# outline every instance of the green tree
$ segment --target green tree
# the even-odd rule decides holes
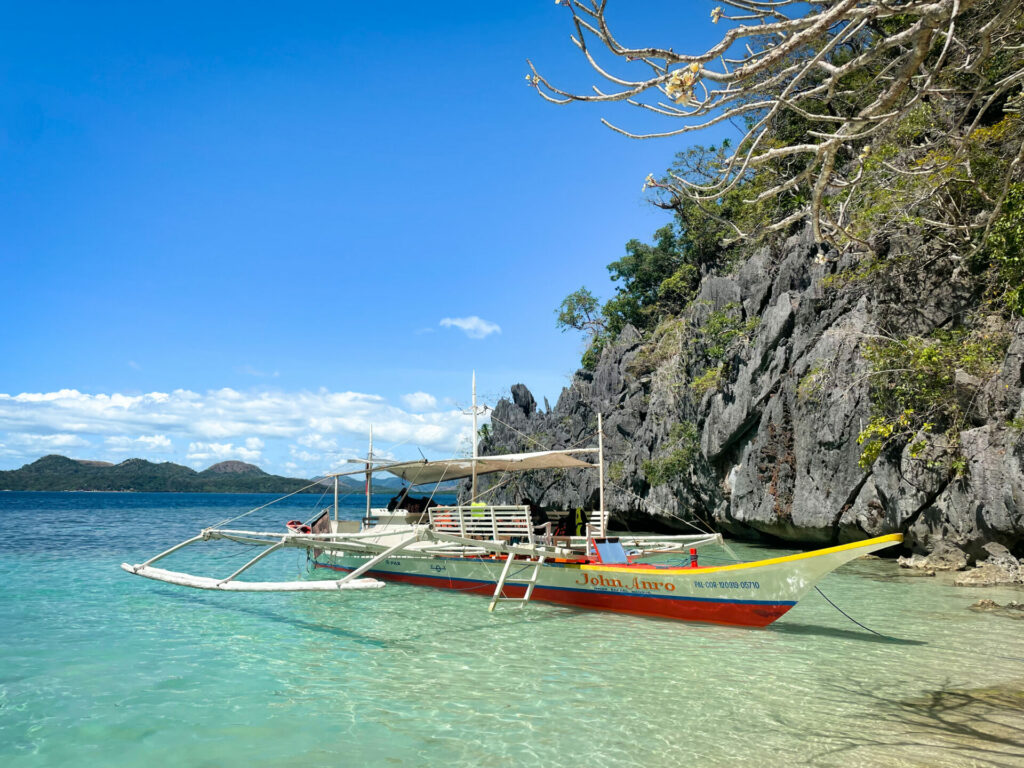
[[[674,225],[667,225],[655,231],[653,244],[648,244],[634,238],[626,243],[626,256],[608,265],[608,269],[614,282],[621,283],[616,295],[605,305],[604,312],[608,321],[608,329],[613,335],[618,333],[627,323],[642,328],[652,324],[652,309],[657,302],[662,282],[669,277],[683,264],[682,241]]]
[[[564,298],[556,312],[556,324],[562,331],[573,330],[581,331],[587,333],[587,346],[582,359],[582,365],[590,371],[596,366],[601,351],[609,339],[606,316],[597,298],[584,286]]]
[[[586,287],[581,287],[563,299],[556,313],[556,325],[564,332],[571,329],[590,333],[592,337],[597,335],[604,331],[606,324],[601,312],[600,303]]]

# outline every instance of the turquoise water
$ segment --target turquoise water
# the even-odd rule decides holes
[[[0,765],[53,766],[527,765],[676,766],[818,765],[921,766],[1024,765],[1024,622],[966,610],[977,599],[1024,600],[1024,591],[956,589],[944,579],[902,577],[892,561],[858,560],[825,579],[823,591],[855,618],[892,638],[879,638],[855,626],[814,593],[769,629],[747,630],[579,611],[538,603],[489,614],[481,597],[401,585],[344,594],[222,594],[184,589],[131,576],[118,569],[122,561],[139,562],[208,525],[268,500],[256,495],[46,493],[0,493]],[[226,576],[254,553],[249,548],[205,542],[164,561],[169,568]],[[277,530],[285,519],[310,517],[318,499],[300,495],[242,522],[255,528]],[[249,578],[292,578],[306,570],[305,556],[289,551],[263,561]],[[732,545],[745,558],[765,557],[778,551]],[[358,518],[363,500],[350,498],[346,517]]]

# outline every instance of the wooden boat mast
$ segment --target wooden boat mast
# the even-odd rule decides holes
[[[598,435],[598,452],[599,458],[598,462],[599,488],[599,536],[606,536],[606,517],[604,499],[604,465],[603,442],[602,415],[599,411],[597,415]]]
[[[470,504],[475,503],[477,495],[477,476],[478,442],[477,407],[475,369],[472,374],[472,435],[471,439],[472,445],[472,456],[473,460],[472,467]]]
[[[371,507],[371,502],[373,462],[373,431],[371,423],[369,431],[369,441],[368,454],[366,468],[366,486],[365,490],[366,498],[366,508],[364,524],[368,525],[372,522]]]

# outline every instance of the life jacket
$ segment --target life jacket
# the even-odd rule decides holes
[[[570,525],[571,529],[571,535],[576,536],[582,536],[586,535],[586,530],[588,523],[588,516],[581,508],[577,508],[572,516]]]

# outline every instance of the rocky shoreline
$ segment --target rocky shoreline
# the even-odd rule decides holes
[[[915,569],[925,575],[934,575],[938,571],[947,571],[958,572],[952,581],[955,586],[975,587],[1020,585],[1024,583],[1024,561],[1015,558],[1006,547],[995,542],[991,542],[983,546],[986,557],[978,559],[972,557],[962,550],[947,542],[941,542],[932,552],[926,555],[916,554],[908,557],[900,556],[897,561],[901,568]]]

